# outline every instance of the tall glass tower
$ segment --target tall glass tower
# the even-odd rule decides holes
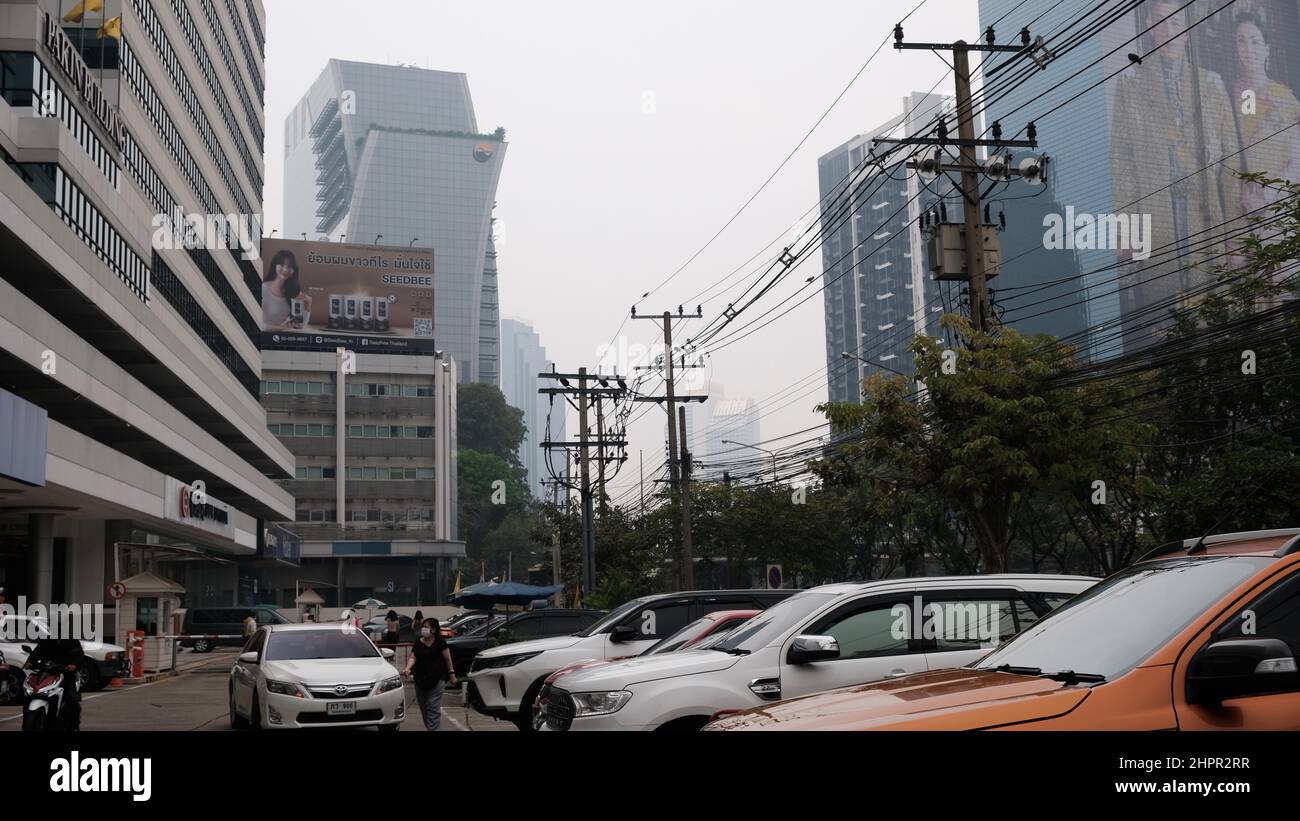
[[[405,67],[332,60],[286,120],[284,216],[285,237],[434,248],[435,258],[435,336],[439,348],[457,360],[462,381],[500,384],[496,253],[492,241],[493,206],[507,146],[502,129],[492,134],[480,134],[465,74]]]

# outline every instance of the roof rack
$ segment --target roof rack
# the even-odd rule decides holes
[[[1207,537],[1186,539],[1180,542],[1173,542],[1154,548],[1136,561],[1145,561],[1162,556],[1183,552],[1187,555],[1203,552],[1209,545],[1274,537],[1292,537],[1274,555],[1279,558],[1300,551],[1300,528],[1277,529],[1250,531],[1212,535]]]

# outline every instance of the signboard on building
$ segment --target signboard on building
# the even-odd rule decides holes
[[[262,267],[263,349],[322,351],[332,352],[341,347],[364,353],[429,355],[434,352],[434,251],[423,249],[264,239],[261,245]]]
[[[203,492],[197,492],[195,488],[169,476],[166,479],[166,492],[164,510],[164,519],[197,528],[233,541],[236,537],[236,531],[230,506],[215,499]]]
[[[95,74],[83,59],[77,46],[68,36],[57,18],[47,13],[45,17],[44,34],[44,44],[62,71],[75,87],[77,92],[93,112],[95,117],[119,147],[125,146],[126,130],[117,108],[96,78]]]
[[[258,548],[258,557],[269,559],[293,566],[300,566],[301,548],[301,538],[296,534],[281,525],[263,523],[260,532]]]
[[[48,424],[48,415],[46,410],[0,388],[0,476],[30,486],[39,487],[45,485]]]

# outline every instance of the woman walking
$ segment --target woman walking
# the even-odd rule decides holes
[[[390,610],[386,617],[386,630],[383,636],[383,643],[393,645],[399,643],[400,620],[398,615],[395,610]]]
[[[441,704],[445,683],[449,680],[455,686],[456,679],[448,646],[440,631],[437,619],[430,618],[423,621],[420,631],[420,637],[414,644],[402,675],[413,679],[416,691],[416,698],[422,714],[426,730],[435,731],[439,728],[441,717]]]

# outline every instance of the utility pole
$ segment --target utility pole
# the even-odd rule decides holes
[[[605,470],[606,461],[603,442],[605,437],[603,406],[601,398],[597,396],[595,400],[596,404],[597,428],[598,445],[599,449],[597,463],[600,506],[600,512],[602,517],[607,514],[607,498],[604,491],[606,481]]]
[[[681,576],[682,590],[688,590],[693,588],[693,558],[691,535],[688,480],[690,466],[686,459],[685,407],[680,408],[680,420],[677,406],[675,354],[672,339],[674,314],[668,310],[659,315],[638,315],[634,307],[631,315],[633,319],[645,319],[662,323],[664,342],[665,393],[661,396],[639,396],[632,399],[636,402],[665,403],[667,412],[668,458],[670,487],[679,493],[682,511]],[[702,306],[693,314],[687,314],[680,305],[675,316],[678,321],[703,318]],[[707,401],[707,395],[691,395],[680,399],[685,402],[696,401],[702,403]],[[687,365],[684,353],[680,369],[700,368],[702,364]],[[678,428],[680,422],[681,443],[679,451]],[[657,369],[656,365],[638,369]]]
[[[626,449],[626,438],[611,439],[604,431],[600,401],[607,399],[616,401],[627,394],[626,382],[622,377],[591,374],[584,366],[577,374],[541,373],[537,377],[560,382],[561,388],[539,388],[539,394],[555,397],[562,396],[571,405],[575,404],[579,414],[579,442],[552,442],[548,434],[541,447],[547,451],[560,450],[565,452],[566,466],[564,479],[552,472],[553,479],[570,489],[578,489],[581,498],[583,527],[583,602],[590,595],[595,583],[594,553],[595,549],[595,534],[593,501],[595,492],[603,493],[603,484],[608,478],[604,466],[607,461],[626,461],[625,455],[616,460],[605,455],[607,448]],[[568,453],[575,450],[579,466],[579,484],[575,488],[568,476]],[[597,403],[597,414],[601,421],[602,428],[593,441],[589,419],[592,400]],[[600,464],[597,484],[592,483],[589,453],[590,449],[597,449]],[[617,387],[609,387],[610,380],[617,382]]]
[[[996,184],[1021,176],[1033,185],[1043,183],[1046,157],[1026,159],[1018,169],[1011,166],[1011,155],[999,156],[1003,149],[1016,147],[1037,148],[1036,129],[1032,121],[1026,126],[1027,140],[1003,140],[1000,123],[992,123],[993,140],[976,139],[973,107],[971,100],[969,54],[973,51],[983,53],[1009,53],[1034,60],[1042,69],[1053,55],[1045,49],[1042,38],[1032,43],[1028,28],[1021,29],[1021,45],[996,45],[993,26],[987,28],[984,42],[972,44],[960,40],[950,44],[904,42],[901,23],[894,30],[896,50],[951,51],[953,58],[958,136],[950,140],[944,118],[940,115],[936,138],[875,139],[872,144],[887,143],[898,145],[937,145],[935,157],[907,163],[907,167],[925,174],[960,172],[959,188],[963,201],[963,222],[959,225],[936,220],[931,235],[930,266],[937,280],[966,281],[969,285],[972,329],[978,334],[989,330],[988,279],[997,274],[1001,263],[996,229],[989,220],[987,209],[981,216],[980,174],[986,175]],[[955,145],[958,149],[957,164],[943,162],[944,149]],[[990,147],[990,160],[982,167],[977,160],[976,147]],[[1010,60],[987,74],[995,73],[1010,64]]]
[[[686,407],[678,408],[681,443],[680,461],[681,465],[681,495],[683,516],[682,537],[682,590],[694,590],[693,553],[691,519],[691,503],[690,488],[693,469],[690,452],[687,443],[686,420]]]

